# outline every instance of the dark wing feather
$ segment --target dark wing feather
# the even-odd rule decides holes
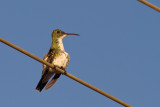
[[[42,74],[42,76],[36,88],[36,91],[37,89],[40,93],[42,90],[45,86],[51,77],[53,76],[54,72],[49,72],[49,69],[45,69],[47,70],[43,69],[45,70],[44,74]]]

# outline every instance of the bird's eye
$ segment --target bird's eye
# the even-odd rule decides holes
[[[60,33],[60,31],[57,31],[57,33]]]

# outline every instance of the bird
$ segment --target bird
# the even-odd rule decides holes
[[[60,68],[65,71],[69,63],[70,58],[69,54],[65,51],[63,44],[63,41],[62,40],[68,35],[75,35],[79,36],[79,34],[71,33],[66,33],[63,31],[59,29],[55,29],[54,31],[53,29],[52,36],[52,41],[51,46],[48,53],[44,56],[43,60],[48,62],[54,65],[55,66]],[[45,86],[45,90],[47,90],[51,88],[57,81],[61,75],[61,73],[57,72],[56,69],[51,68],[47,66],[44,63],[43,66],[42,75],[40,80],[36,87],[36,91],[37,89],[40,93],[42,91]],[[49,79],[50,81],[48,84]],[[52,76],[52,80],[51,78]]]

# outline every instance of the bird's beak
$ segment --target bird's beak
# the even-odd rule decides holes
[[[74,35],[81,36],[79,34],[69,33],[64,33],[67,35]]]

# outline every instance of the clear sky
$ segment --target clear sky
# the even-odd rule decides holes
[[[41,58],[48,52],[51,44],[51,34],[54,29],[60,29],[66,32],[80,34],[80,36],[68,36],[63,40],[65,49],[69,54],[71,58],[70,63],[67,69],[68,72],[116,97],[125,102],[135,107],[159,107],[160,105],[159,99],[160,93],[160,28],[160,14],[156,11],[135,0],[25,0],[0,0],[0,37],[1,37],[15,44]],[[89,89],[65,76],[61,76],[58,82],[50,90],[39,93],[35,88],[41,76],[42,64],[7,46],[1,43],[0,44],[0,95],[0,107],[82,107],[122,107],[121,105]],[[156,0],[147,0],[153,3],[160,7],[160,1]]]

